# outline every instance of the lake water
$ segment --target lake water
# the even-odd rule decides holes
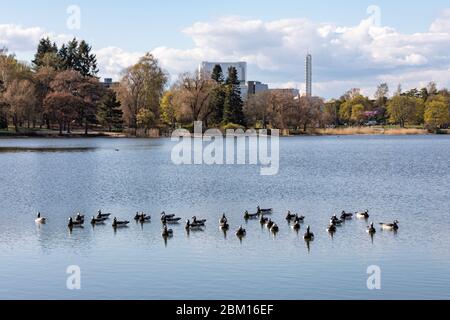
[[[450,139],[444,136],[381,137],[375,136],[359,137],[311,137],[281,138],[280,172],[275,176],[261,176],[256,166],[177,166],[171,163],[171,150],[174,144],[169,140],[111,139],[0,139],[0,299],[325,299],[450,299]],[[68,233],[67,218],[79,211],[90,217],[100,208],[122,219],[131,220],[137,210],[152,214],[153,222],[142,226],[133,221],[128,228],[114,232],[111,223],[93,228],[88,223],[84,228]],[[373,239],[365,232],[367,221],[349,220],[332,238],[325,230],[330,216],[343,210],[353,211],[369,209],[373,222],[401,221],[398,233],[378,231]],[[175,236],[166,242],[162,239],[159,213],[164,210],[186,219],[196,215],[209,220],[205,231],[187,234],[183,224],[173,227]],[[257,205],[275,208],[273,218],[281,227],[276,238],[256,221],[243,222],[243,211],[255,211]],[[304,214],[308,218],[299,235],[289,228],[285,219],[287,209]],[[81,290],[67,290],[67,269],[71,264],[81,267]],[[374,265],[381,269],[381,290],[369,290],[367,268]],[[217,227],[222,211],[227,213],[232,228],[226,236]],[[308,247],[302,237],[308,223],[317,237]],[[37,226],[33,221],[38,210],[48,219],[47,225]],[[241,223],[248,231],[242,242],[233,233]],[[53,148],[76,148],[68,150]]]

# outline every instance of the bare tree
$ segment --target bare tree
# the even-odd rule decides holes
[[[155,119],[160,119],[160,101],[163,95],[164,89],[168,79],[166,74],[159,65],[158,61],[149,53],[140,59],[138,63],[126,69],[117,89],[118,96],[123,109],[124,116],[130,128],[137,128],[137,117],[141,109],[149,110],[153,114]]]
[[[8,87],[4,95],[5,100],[9,106],[9,113],[11,114],[16,132],[19,132],[19,127],[26,117],[27,119],[34,114],[35,98],[35,89],[34,85],[31,81],[27,80],[13,80],[11,84]]]
[[[208,77],[203,76],[197,72],[193,74],[187,73],[183,74],[180,76],[176,85],[175,93],[177,96],[177,101],[182,104],[183,109],[188,111],[192,121],[204,121],[207,125],[209,118],[214,111],[214,109],[210,102],[213,90],[217,84],[213,80]]]

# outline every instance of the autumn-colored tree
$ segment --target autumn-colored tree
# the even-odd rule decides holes
[[[145,133],[149,132],[148,131],[155,122],[155,115],[150,110],[146,109],[140,109],[137,116],[137,123],[139,126],[140,127],[145,129]]]
[[[361,104],[357,104],[352,106],[352,111],[351,120],[355,123],[360,124],[358,125],[362,124],[362,123],[364,119],[364,115],[365,107]]]
[[[389,102],[387,108],[388,113],[390,122],[394,124],[399,124],[403,128],[407,124],[417,124],[422,122],[423,118],[423,111],[424,105],[422,99],[411,96],[403,95],[399,96],[394,96]]]
[[[68,92],[53,92],[46,97],[44,101],[44,111],[47,115],[49,119],[57,122],[59,126],[59,132],[61,135],[65,124],[67,127],[67,132],[70,133],[71,129],[70,125],[76,118],[78,114],[76,110],[79,105],[83,103],[82,99]]]
[[[78,119],[80,123],[84,123],[85,130],[85,134],[88,134],[89,124],[91,122],[95,119],[95,114],[104,94],[104,89],[96,78],[82,76],[79,72],[72,70],[59,72],[51,83],[50,86],[53,92],[56,92],[70,94],[78,98],[79,102],[75,110],[78,115]]]
[[[35,89],[34,85],[31,81],[27,80],[14,80],[8,87],[4,95],[5,100],[9,106],[9,112],[12,117],[12,121],[16,132],[19,132],[19,127],[24,120],[28,120],[28,127],[30,123],[30,118],[34,116],[34,108],[36,99],[35,96]]]
[[[356,122],[353,117],[353,106],[359,105],[363,105],[364,111],[372,109],[372,104],[368,98],[358,93],[343,95],[348,98],[340,105],[339,116],[343,123],[351,123]],[[358,106],[358,110],[360,107]]]
[[[45,118],[44,107],[44,101],[46,97],[51,91],[50,85],[57,73],[56,70],[51,67],[45,67],[41,67],[35,72],[33,77],[34,79],[36,90],[36,107],[35,105],[37,115],[40,115],[42,118],[40,125],[46,124],[49,129],[50,125],[49,119]],[[33,123],[33,127],[36,125]]]
[[[175,128],[180,111],[180,105],[177,100],[176,91],[173,89],[165,92],[161,101],[160,112],[163,123],[173,129]]]
[[[266,128],[272,120],[271,107],[272,101],[272,93],[269,91],[265,91],[250,95],[246,101],[244,107],[244,114],[249,126]]]
[[[104,95],[104,89],[101,85],[98,80],[92,77],[84,77],[79,72],[72,70],[59,72],[50,85],[52,92],[58,93],[62,93],[76,97],[79,99],[71,101],[78,101],[77,105],[72,104],[71,106],[74,107],[77,114],[77,119],[82,123],[84,123],[86,135],[88,132],[89,123],[93,121],[95,117],[96,111]]]
[[[158,60],[152,54],[148,53],[138,61],[138,63],[126,69],[117,90],[118,94],[128,126],[137,129],[137,116],[141,109],[149,110],[153,114],[155,123],[160,117],[160,101],[164,92],[164,89],[168,79],[166,74],[159,65]]]
[[[426,104],[424,118],[426,126],[431,130],[435,130],[435,131],[439,129],[450,122],[449,113],[449,104],[445,98],[441,97],[441,98],[431,101]]]

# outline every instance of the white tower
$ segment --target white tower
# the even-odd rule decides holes
[[[312,55],[308,53],[306,57],[306,69],[305,67],[306,73],[306,96],[308,97],[312,97]]]

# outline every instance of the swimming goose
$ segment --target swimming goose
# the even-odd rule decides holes
[[[261,216],[260,221],[260,222],[262,225],[266,224],[269,220],[269,219],[263,216]]]
[[[40,211],[37,215],[37,219],[36,217],[35,222],[41,224],[45,224],[46,222],[46,218],[41,216],[41,215]]]
[[[335,215],[331,217],[330,224],[332,224],[336,226],[338,226],[342,225],[343,222],[344,224],[344,220],[339,219],[338,220],[337,215]]]
[[[100,224],[104,224],[106,219],[104,218],[98,218],[92,217],[91,222],[92,225]]]
[[[139,222],[142,223],[151,222],[151,216],[148,216],[144,214],[142,214],[139,219]]]
[[[251,214],[247,211],[245,211],[244,215],[244,219],[247,220],[253,219],[257,219],[259,215],[259,213],[253,214]]]
[[[307,227],[307,232],[305,233],[304,238],[307,241],[312,241],[314,239],[314,235],[311,231],[310,233],[310,226]]]
[[[279,232],[279,228],[278,225],[274,223],[272,227],[270,229],[271,232],[273,233],[277,233]]]
[[[286,220],[290,221],[297,217],[299,215],[291,214],[291,211],[288,211],[286,218]]]
[[[303,223],[305,219],[305,216],[300,216],[297,214],[296,214],[293,221],[295,222],[293,223]]]
[[[189,219],[187,220],[186,221],[185,229],[189,231],[190,230],[199,231],[203,231],[202,227],[205,226],[200,224],[195,224],[191,223]]]
[[[69,220],[68,226],[69,228],[78,227],[82,227],[84,223],[84,219],[83,221],[74,221],[72,217],[70,217]]]
[[[134,218],[135,221],[139,221],[142,216],[144,216],[145,218],[146,214],[142,213],[136,212],[136,214]]]
[[[388,223],[380,223],[381,226],[383,230],[393,230],[395,231],[399,229],[399,225],[398,227],[399,222],[400,221],[396,220],[394,222],[390,224]]]
[[[118,221],[116,217],[115,217],[113,221],[113,225],[112,223],[113,228],[118,228],[125,227],[131,222],[127,221]]]
[[[164,221],[166,219],[170,219],[175,218],[175,214],[167,214],[164,212],[162,212],[161,215],[161,221]]]
[[[341,219],[344,220],[351,220],[353,216],[353,213],[346,213],[344,210],[341,215]]]
[[[173,231],[172,229],[168,229],[166,225],[165,225],[162,232],[162,237],[166,238],[174,236],[173,235]]]
[[[327,232],[332,233],[336,232],[336,230],[337,230],[335,225],[333,223],[329,223],[331,224],[327,227],[326,231],[327,229]]]
[[[170,218],[166,216],[161,220],[163,224],[178,224],[180,222],[181,218],[176,218],[175,215],[169,215],[173,217]]]
[[[229,224],[226,222],[221,222],[220,224],[220,228],[223,230],[228,230],[229,228]]]
[[[370,234],[375,234],[376,232],[376,230],[374,226],[374,225],[373,221],[370,225],[370,226],[367,227],[367,232]]]
[[[240,237],[244,237],[246,235],[246,231],[241,225],[240,227],[236,232],[236,236]]]
[[[194,224],[205,225],[205,224],[207,220],[205,219],[197,219],[197,217],[195,216],[192,217],[193,223]]]
[[[97,219],[104,218],[109,219],[109,218],[111,215],[111,213],[107,213],[105,214],[101,212],[103,211],[99,210],[97,214],[97,218],[96,216]]]
[[[81,222],[79,221],[84,221],[85,217],[84,215],[81,215],[81,213],[77,213],[76,218],[75,216],[75,221]]]
[[[366,212],[360,212],[356,214],[356,217],[359,219],[368,219],[370,217],[369,212],[369,210],[364,211]]]
[[[228,221],[224,212],[223,215],[219,222],[221,225],[224,224],[226,224]]]
[[[301,228],[301,224],[298,222],[295,223],[295,224],[291,226],[292,229],[296,231],[299,231]]]
[[[271,214],[273,213],[273,209],[272,208],[266,209],[261,209],[258,205],[257,209],[257,213],[261,215],[266,215]]]

